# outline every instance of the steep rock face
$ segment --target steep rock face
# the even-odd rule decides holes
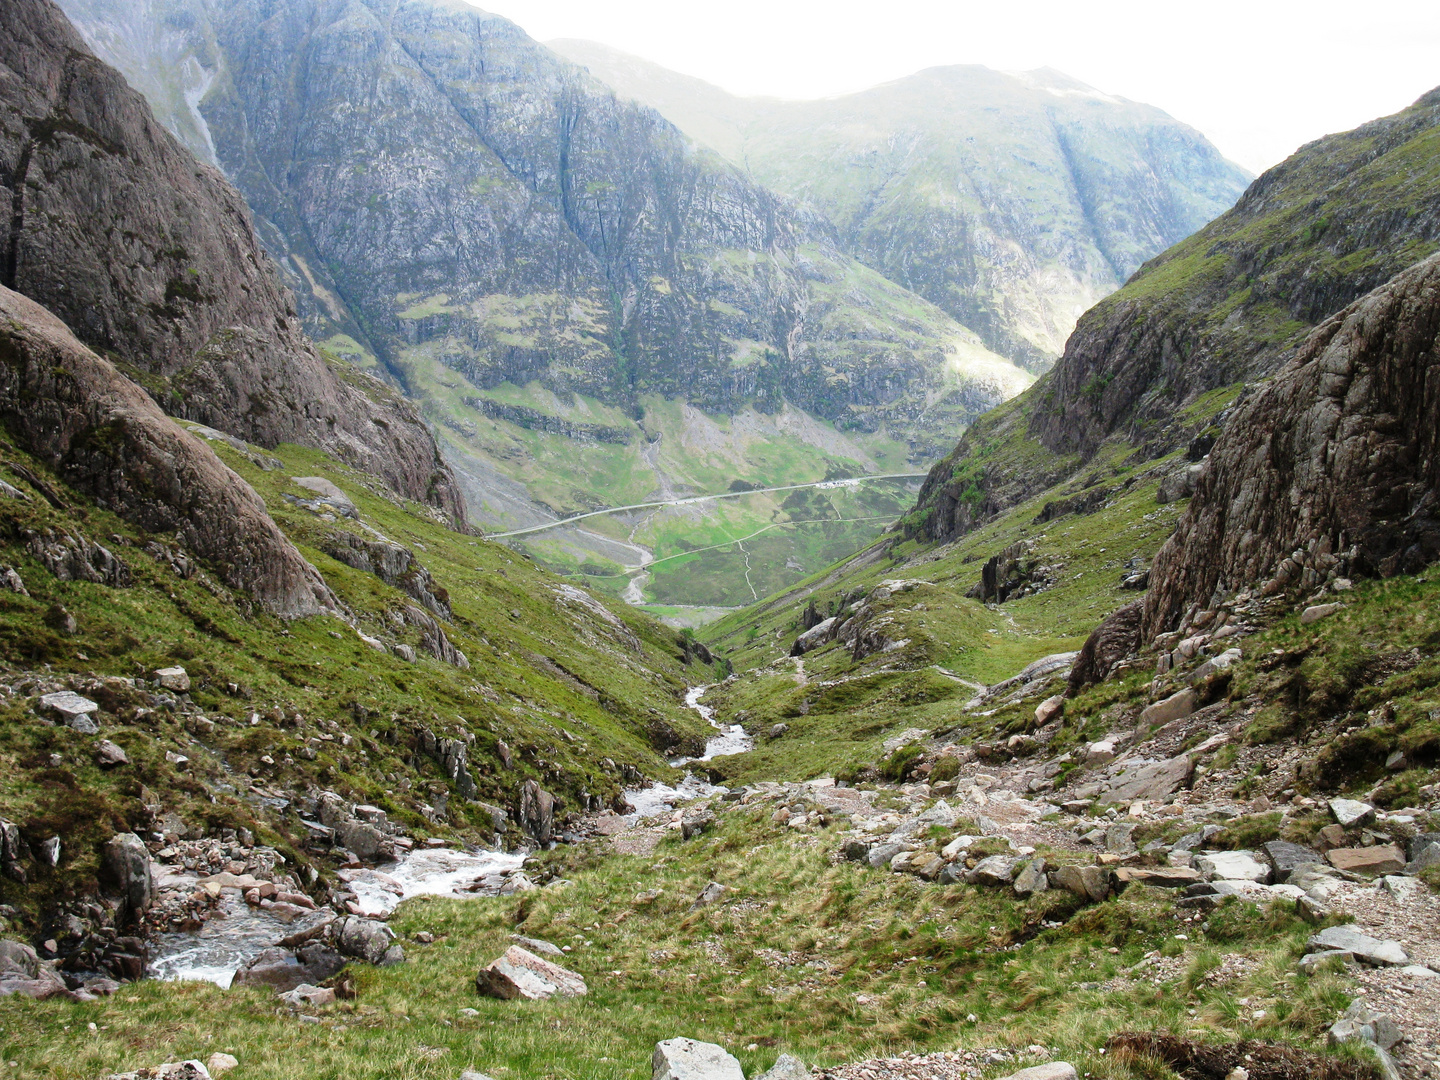
[[[574,392],[634,410],[643,392],[683,398],[714,413],[734,413],[750,402],[771,410],[785,401],[860,430],[960,423],[1027,384],[1024,374],[986,351],[977,337],[940,311],[840,254],[823,222],[810,221],[712,154],[695,147],[654,111],[623,101],[503,19],[460,5],[407,0],[181,0],[132,8],[115,0],[70,0],[70,8],[95,42],[125,43],[133,63],[136,20],[188,41],[186,59],[207,72],[208,89],[198,110],[219,161],[244,193],[300,296],[311,331],[352,355],[378,357],[418,396],[439,363],[483,390],[535,382],[568,399]]]
[[[946,540],[1072,475],[1112,439],[1154,458],[1196,439],[1197,457],[1218,428],[1216,409],[1204,407],[1204,395],[1266,376],[1290,358],[1315,326],[1440,246],[1440,94],[1437,89],[1403,112],[1310,144],[1257,180],[1230,212],[1144,266],[1123,288],[1084,314],[1056,367],[1024,394],[973,425],[950,455],[933,467],[911,521],[912,533]]]
[[[263,606],[285,617],[334,612],[339,606],[319,575],[277,528],[257,494],[204,444],[169,420],[141,389],[75,339],[66,326],[30,299],[0,286],[0,420],[27,451],[54,467],[69,483],[128,520],[154,533],[176,533],[184,546],[211,563],[224,582],[249,593]]]
[[[1188,511],[1156,558],[1143,621],[1146,638],[1168,630],[1196,606],[1207,606],[1216,594],[1264,584],[1266,591],[1303,582],[1305,569],[1322,579],[1330,571],[1379,575],[1414,572],[1440,556],[1440,254],[1407,270],[1317,328],[1277,377],[1241,406],[1213,448]]]
[[[1440,96],[1436,90],[1403,112],[1310,144],[1257,180],[1230,212],[1145,266],[1125,288],[1086,314],[1047,384],[1048,406],[1036,410],[1030,430],[1047,448],[1060,453],[1092,453],[1106,437],[1129,425],[1143,442],[1145,425],[1214,388],[1266,375],[1291,355],[1310,329],[1440,245]]]
[[[463,505],[429,435],[410,406],[372,380],[333,371],[305,338],[292,301],[261,248],[241,197],[215,169],[196,162],[154,118],[144,99],[115,71],[93,56],[58,7],[46,0],[17,0],[0,8],[0,196],[12,210],[0,263],[0,283],[30,297],[64,320],[87,345],[112,358],[168,411],[268,447],[286,441],[319,447],[384,478],[397,492],[442,508],[459,522]]]
[[[975,329],[991,349],[1039,369],[1058,356],[1079,312],[1116,288],[1147,259],[1190,234],[1232,205],[1249,180],[1197,132],[1149,106],[1110,97],[1052,69],[1010,74],[976,66],[938,67],[855,94],[808,103],[738,98],[706,83],[592,42],[562,41],[550,44],[623,94],[657,109],[688,134],[746,168],[762,183],[813,208],[833,222],[846,251]]]

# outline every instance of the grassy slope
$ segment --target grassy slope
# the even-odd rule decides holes
[[[1172,897],[1137,889],[1047,930],[1040,921],[1070,918],[1075,906],[1068,894],[1051,892],[1025,903],[970,886],[940,887],[830,859],[836,829],[806,835],[769,823],[772,803],[725,814],[717,831],[693,842],[666,841],[652,857],[564,855],[555,867],[575,884],[516,897],[461,901],[422,898],[403,905],[392,922],[412,959],[400,968],[357,970],[359,998],[341,1004],[321,1026],[297,1023],[261,991],[141,983],[92,1006],[0,1001],[0,1054],[20,1063],[20,1074],[85,1080],[104,1070],[226,1051],[240,1058],[235,1080],[451,1079],[467,1066],[501,1078],[637,1078],[649,1076],[652,1044],[680,1034],[724,1044],[753,1076],[785,1051],[828,1065],[901,1050],[1044,1045],[1098,1079],[1131,1075],[1094,1051],[1112,1032],[1125,1027],[1187,1030],[1208,1038],[1282,1038],[1318,1046],[1324,1026],[1347,999],[1340,976],[1299,977],[1292,973],[1309,929],[1281,906],[1268,913],[1236,902],[1210,915],[1204,932],[1171,907]],[[591,990],[585,998],[543,1003],[500,1002],[477,997],[472,986],[475,970],[504,950],[513,931],[575,946],[565,962],[586,976]],[[1242,980],[1215,985],[1203,978],[1233,952],[1256,964]],[[1184,958],[1158,981],[1125,972],[1148,953]],[[710,879],[734,889],[723,904],[690,912],[690,901]],[[1241,996],[1270,1014],[1259,1028],[1235,1005]],[[407,940],[421,929],[437,935],[429,947]],[[1183,929],[1195,943],[1188,948],[1173,935]]]
[[[143,697],[123,686],[95,696],[103,705],[102,734],[125,748],[135,767],[104,774],[91,763],[94,738],[37,722],[25,690],[0,705],[0,813],[40,832],[63,835],[66,852],[57,874],[29,893],[0,878],[0,902],[20,904],[32,917],[48,897],[93,882],[97,844],[115,830],[139,827],[144,784],[191,824],[230,827],[247,823],[288,851],[302,832],[293,816],[267,816],[242,794],[247,773],[266,786],[300,793],[312,783],[382,807],[421,836],[435,831],[480,837],[490,829],[486,813],[456,800],[449,826],[435,827],[420,812],[433,784],[449,786],[423,755],[410,767],[418,729],[474,738],[468,754],[483,798],[509,806],[522,780],[534,777],[576,806],[582,789],[610,799],[620,788],[620,777],[600,765],[605,757],[658,777],[672,774],[659,751],[685,738],[697,746],[707,727],[682,701],[686,685],[713,677],[711,670],[683,667],[679,635],[621,604],[613,610],[643,644],[637,654],[611,626],[579,606],[556,603],[557,579],[504,548],[436,525],[427,507],[396,505],[374,481],[312,451],[286,446],[275,451],[283,467],[267,472],[222,443],[219,454],[259,490],[277,520],[356,617],[358,630],[387,641],[418,643],[418,632],[391,619],[411,601],[404,594],[325,555],[317,545],[339,528],[369,535],[353,524],[324,522],[281,496],[308,496],[289,477],[327,475],[353,498],[365,524],[410,549],[449,593],[456,619],[445,631],[472,664],[469,671],[452,668],[421,651],[415,664],[370,648],[339,618],[313,618],[290,622],[248,612],[248,605],[203,574],[185,581],[140,549],[152,538],[68,492],[69,512],[55,511],[40,500],[0,503],[1,560],[19,570],[31,596],[0,592],[0,662],[10,682],[43,665],[43,677],[139,675],[169,664],[182,663],[195,679],[194,700],[218,726],[198,739],[166,709],[139,716]],[[107,545],[131,567],[137,581],[128,590],[56,579],[23,547],[23,531],[49,527],[80,532]],[[299,748],[323,729],[357,739],[348,750],[328,742],[315,761],[304,760]],[[63,605],[79,623],[79,636],[64,638],[46,625],[51,605]],[[242,786],[212,804],[203,782]],[[497,757],[498,739],[515,750],[515,769],[504,770]],[[183,771],[165,761],[170,748],[192,759]]]

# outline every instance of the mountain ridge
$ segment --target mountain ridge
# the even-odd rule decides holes
[[[767,185],[833,220],[845,250],[979,331],[989,347],[1038,371],[1058,354],[1078,314],[1125,281],[1144,259],[1193,231],[1232,203],[1248,174],[1227,162],[1197,132],[1150,106],[1107,95],[1051,68],[1013,74],[975,65],[936,66],[865,90],[812,101],[736,97],[712,85],[594,42],[563,38],[550,44],[620,92],[651,105],[700,142],[707,142]],[[1008,164],[1025,169],[1028,187],[1017,186]],[[1081,101],[1104,114],[1089,116]]]

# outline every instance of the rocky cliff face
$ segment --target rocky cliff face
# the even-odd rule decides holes
[[[1249,178],[1196,132],[1152,107],[1111,97],[1053,70],[1006,74],[978,66],[938,67],[856,94],[809,103],[737,98],[716,87],[592,42],[562,41],[551,44],[627,97],[649,104],[694,138],[717,149],[768,187],[800,201],[834,223],[844,250],[976,330],[991,349],[1040,370],[1058,357],[1079,313],[1119,286],[1145,261],[1231,207]]]
[[[1143,461],[1191,444],[1195,461],[1202,457],[1225,421],[1222,398],[1232,398],[1242,383],[1265,377],[1290,358],[1315,326],[1440,246],[1440,176],[1433,164],[1440,152],[1440,90],[1400,113],[1309,145],[1256,181],[1232,210],[1146,265],[1119,291],[1085,313],[1056,367],[1024,395],[973,426],[950,456],[934,467],[920,499],[911,530],[933,539],[947,539],[1071,476],[1113,442],[1118,456],[1138,451]]]
[[[0,195],[12,209],[0,261],[0,283],[34,299],[68,324],[85,344],[114,360],[168,411],[265,446],[291,442],[322,448],[385,479],[399,493],[443,509],[457,522],[463,519],[462,502],[432,440],[412,409],[378,383],[334,371],[307,341],[291,300],[258,242],[242,198],[215,169],[195,161],[153,117],[148,104],[117,72],[93,56],[58,7],[46,0],[23,0],[0,9]]]
[[[1440,556],[1440,254],[1404,272],[1319,326],[1275,378],[1240,406],[1211,451],[1188,510],[1155,561],[1145,611],[1146,637],[1167,631],[1202,608],[1213,608],[1230,594],[1249,587],[1269,594],[1315,586],[1334,576],[1414,574]]]
[[[188,41],[184,62],[207,72],[198,113],[220,162],[244,193],[298,292],[311,330],[340,352],[377,358],[418,397],[426,394],[425,373],[442,364],[480,388],[536,382],[561,395],[577,393],[633,409],[642,392],[681,397],[714,413],[734,413],[750,402],[776,409],[783,399],[840,424],[873,430],[882,425],[962,424],[1027,381],[945,313],[867,272],[837,250],[824,223],[810,221],[720,159],[696,147],[654,111],[623,100],[504,20],[464,6],[405,0],[303,0],[182,0],[136,7],[107,0],[74,0],[69,6],[91,38],[133,64],[179,62],[169,45],[141,58],[142,25]]]
[[[0,286],[0,421],[25,450],[47,463],[70,484],[129,521],[155,534],[174,534],[185,547],[208,561],[226,584],[246,591],[263,607],[286,617],[335,612],[339,605],[319,575],[277,528],[254,490],[218,459],[211,449],[170,421],[141,389],[75,339],[63,322],[29,299]]]
[[[1090,454],[1111,434],[1124,432],[1142,444],[1152,438],[1146,428],[1210,390],[1268,374],[1293,353],[1310,329],[1440,245],[1440,178],[1432,167],[1440,146],[1440,90],[1400,113],[1312,143],[1257,180],[1230,212],[1146,265],[1124,289],[1086,314],[1045,388],[1046,406],[1035,411],[1030,430],[1049,450]]]

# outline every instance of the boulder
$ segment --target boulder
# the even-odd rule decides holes
[[[1168,697],[1145,708],[1140,714],[1140,726],[1161,726],[1190,715],[1198,708],[1198,692],[1192,688],[1186,688]]]
[[[1338,870],[1371,876],[1395,873],[1405,870],[1406,864],[1403,852],[1397,845],[1388,844],[1361,848],[1335,848],[1326,853],[1326,859]]]
[[[133,1072],[118,1074],[109,1074],[103,1080],[213,1080],[206,1066],[196,1059],[192,1059],[177,1063],[167,1063]]]
[[[1366,803],[1342,798],[1329,800],[1329,808],[1337,823],[1343,828],[1359,827],[1369,824],[1374,820],[1374,807]]]
[[[1044,1064],[1020,1070],[1001,1079],[1005,1080],[1079,1080],[1076,1068],[1071,1063],[1060,1061],[1053,1061]]]
[[[993,887],[1005,887],[1013,884],[1015,860],[1011,855],[994,855],[980,860],[967,876],[973,883]]]
[[[716,815],[708,809],[692,809],[684,811],[681,822],[683,839],[688,840],[700,835],[711,827],[716,822]]]
[[[1097,802],[1102,805],[1114,803],[1130,803],[1138,800],[1160,802],[1187,785],[1194,773],[1194,759],[1187,754],[1156,763],[1131,765],[1097,794]]]
[[[520,789],[517,820],[522,829],[536,841],[543,844],[549,842],[553,834],[554,827],[555,799],[534,780],[526,780]]]
[[[395,940],[395,933],[383,922],[352,915],[341,918],[330,924],[328,933],[336,949],[343,955],[378,965],[386,961]]]
[[[318,497],[313,501],[343,517],[358,518],[358,511],[352,500],[337,486],[329,479],[318,477],[291,477],[292,482],[299,487],[312,493]]]
[[[1344,950],[1322,950],[1305,954],[1298,963],[1297,967],[1302,974],[1313,975],[1331,961],[1340,960],[1345,962],[1347,966],[1354,963],[1355,959],[1354,954]]]
[[[137,918],[150,908],[154,893],[154,884],[148,851],[141,839],[133,833],[119,833],[107,843],[104,853],[104,867],[118,887],[127,911],[132,919]]]
[[[703,906],[707,906],[716,902],[728,891],[727,887],[720,883],[712,881],[706,885],[692,905],[692,910]]]
[[[61,841],[59,837],[51,837],[34,845],[34,852],[37,861],[54,868],[58,866],[61,850]]]
[[[1082,900],[1094,902],[1103,902],[1110,895],[1112,883],[1112,873],[1109,869],[1095,866],[1061,866],[1050,871],[1047,875],[1052,886],[1065,889]]]
[[[1105,618],[1089,637],[1080,651],[1075,655],[1068,679],[1067,690],[1072,696],[1087,686],[1103,681],[1117,664],[1139,649],[1144,600],[1137,600],[1123,606]]]
[[[1121,867],[1114,870],[1116,881],[1127,884],[1133,883],[1165,888],[1185,888],[1200,881],[1201,873],[1193,868],[1183,867],[1149,868],[1145,867]]]
[[[334,1004],[337,998],[334,989],[318,987],[307,983],[303,983],[293,989],[279,993],[279,999],[291,1008],[297,1010],[305,1007],[322,1008]]]
[[[215,1052],[206,1060],[206,1067],[212,1077],[216,1077],[225,1072],[238,1067],[239,1062],[234,1056],[221,1052]]]
[[[510,938],[523,948],[535,954],[557,957],[561,957],[565,955],[561,948],[549,942],[540,939],[536,939],[513,933]]]
[[[1405,869],[1406,874],[1417,875],[1429,868],[1435,866],[1440,866],[1440,843],[1430,842],[1417,849],[1412,846],[1415,853]]]
[[[1083,763],[1092,767],[1107,763],[1116,757],[1116,749],[1113,741],[1107,739],[1088,744],[1083,751]]]
[[[811,1070],[799,1059],[787,1053],[782,1053],[776,1060],[773,1066],[756,1080],[811,1080]]]
[[[789,654],[794,657],[802,656],[807,652],[829,642],[833,637],[838,624],[838,618],[832,617],[826,619],[798,636]]]
[[[1287,882],[1291,874],[1302,866],[1321,864],[1325,858],[1318,852],[1305,846],[1280,840],[1266,842],[1262,847],[1263,856],[1272,868],[1272,879],[1277,883]]]
[[[152,674],[152,678],[160,688],[176,693],[188,693],[191,687],[191,681],[185,669],[179,666],[173,666],[155,670]]]
[[[1367,935],[1350,925],[1325,928],[1308,939],[1307,948],[1313,951],[1344,951],[1352,954],[1359,960],[1373,966],[1405,966],[1411,962],[1403,947],[1396,941],[1383,941]]]
[[[1254,853],[1249,851],[1214,851],[1196,855],[1193,867],[1208,879],[1231,881],[1250,881],[1262,884],[1269,884],[1272,872],[1270,866],[1256,858]]]
[[[935,852],[917,852],[910,864],[910,872],[925,880],[935,880],[946,865],[945,861]]]
[[[1133,823],[1118,822],[1109,826],[1105,831],[1104,840],[1106,851],[1110,853],[1124,855],[1134,853],[1136,848],[1132,835],[1138,826]]]
[[[1015,876],[1012,887],[1018,896],[1025,897],[1048,890],[1049,886],[1048,878],[1045,872],[1046,864],[1042,857],[1037,856],[1030,860]]]
[[[657,1043],[652,1059],[652,1080],[745,1080],[739,1061],[720,1046],[685,1038],[675,1038]]]
[[[109,769],[129,764],[129,760],[123,749],[109,740],[101,740],[96,747],[96,765],[103,769]]]
[[[90,716],[99,710],[99,706],[96,702],[70,691],[61,691],[43,695],[40,700],[40,705],[43,710],[53,714],[63,722],[72,725],[78,720]]]
[[[16,994],[38,1000],[43,1000],[60,995],[69,996],[66,984],[50,965],[40,960],[34,949],[26,943],[0,939],[0,997]]]
[[[894,842],[884,842],[870,847],[865,859],[872,868],[879,869],[888,866],[895,856],[905,850],[902,844]]]
[[[1342,609],[1345,605],[1341,603],[1327,603],[1307,607],[1302,611],[1299,622],[1303,625],[1308,625],[1314,623],[1330,616]]]
[[[580,975],[542,958],[517,945],[511,945],[505,953],[479,972],[476,979],[477,990],[484,995],[505,1000],[542,1000],[557,996],[563,997],[584,996],[588,991],[584,978]]]
[[[1063,714],[1065,699],[1064,695],[1054,695],[1041,702],[1036,708],[1034,714],[1037,726],[1043,727]]]

